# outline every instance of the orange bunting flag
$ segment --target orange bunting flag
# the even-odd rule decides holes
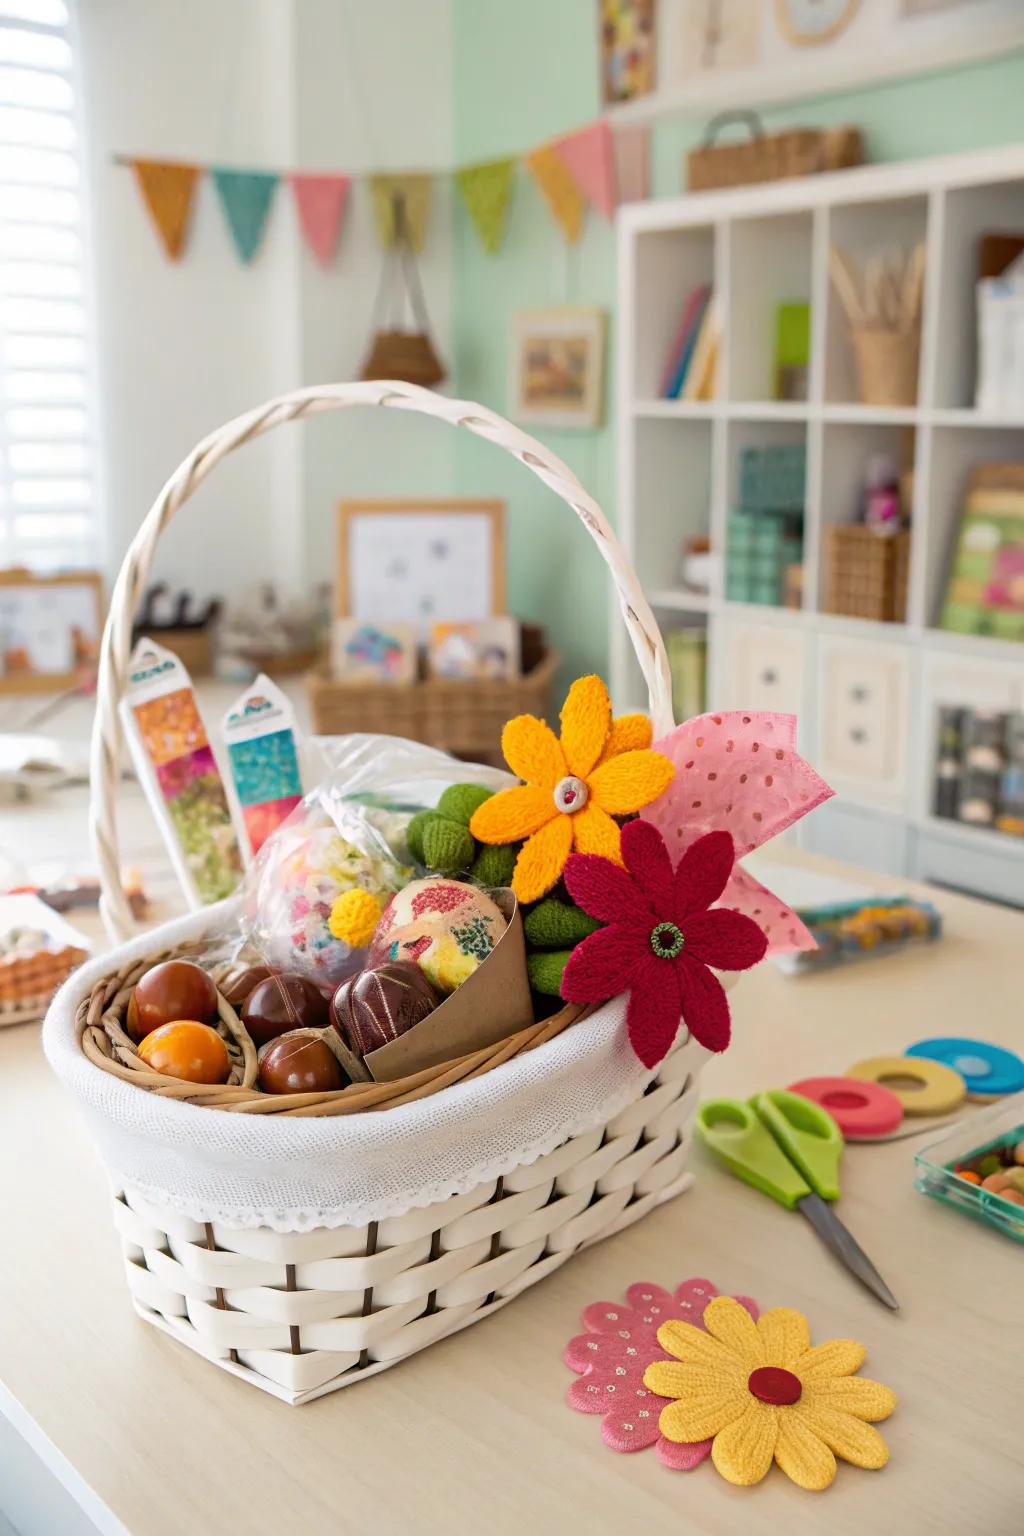
[[[329,266],[333,257],[342,224],[351,179],[343,175],[293,173],[289,177],[302,230],[307,244],[322,266]]]
[[[568,241],[575,242],[581,234],[586,207],[586,201],[574,178],[563,162],[554,146],[546,143],[525,156],[525,164],[534,177],[549,206],[554,217],[561,227]]]
[[[133,159],[131,163],[143,198],[168,257],[177,262],[183,251],[189,225],[195,185],[202,171],[194,165]]]
[[[613,141],[611,128],[605,120],[599,120],[554,141],[553,147],[556,154],[590,204],[609,220],[613,219],[617,200]]]

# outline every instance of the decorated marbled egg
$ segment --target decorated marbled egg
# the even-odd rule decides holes
[[[389,901],[373,939],[369,960],[371,967],[385,960],[414,961],[441,992],[449,994],[465,981],[489,955],[507,926],[506,918],[494,901],[484,891],[466,883],[444,878],[416,880],[402,889]]]

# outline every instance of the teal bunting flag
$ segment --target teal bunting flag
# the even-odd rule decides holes
[[[276,174],[263,172],[246,172],[213,168],[211,173],[237,251],[242,261],[248,263],[252,261],[260,245],[273,196],[281,176]]]

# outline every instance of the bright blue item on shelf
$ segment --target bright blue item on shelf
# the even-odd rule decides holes
[[[965,1038],[940,1037],[921,1041],[907,1048],[904,1054],[937,1061],[951,1068],[963,1077],[970,1095],[995,1098],[1024,1090],[1024,1061],[1013,1052],[982,1041]]]

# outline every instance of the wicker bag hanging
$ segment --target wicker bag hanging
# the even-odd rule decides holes
[[[371,345],[360,376],[364,380],[394,379],[430,388],[441,383],[447,376],[431,339],[429,318],[409,233],[404,196],[397,192],[392,197],[394,241],[385,253],[373,313],[373,327]],[[402,324],[407,306],[416,328],[407,330]]]

